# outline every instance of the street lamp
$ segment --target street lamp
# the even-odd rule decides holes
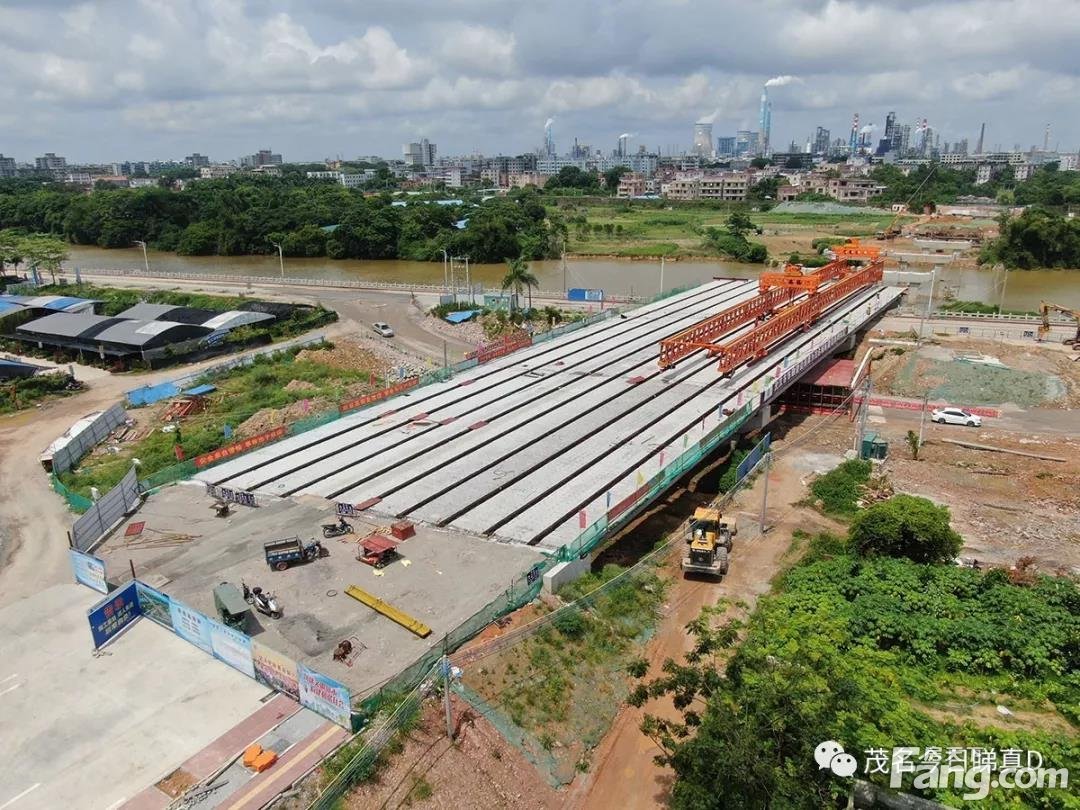
[[[281,244],[271,241],[271,243],[277,250],[279,254],[280,274],[282,279],[284,279],[283,251]]]
[[[448,291],[449,286],[448,267],[448,259],[449,261],[448,252],[444,249],[440,249],[440,251],[443,255],[444,281],[444,289]]]
[[[147,275],[150,273],[148,261],[147,246],[146,242],[139,240],[135,240],[135,244],[141,246],[144,257],[144,264]]]

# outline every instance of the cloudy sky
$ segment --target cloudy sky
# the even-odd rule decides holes
[[[975,139],[981,121],[988,122],[987,147],[1041,144],[1046,123],[1052,123],[1051,145],[1074,151],[1080,144],[1080,4],[1073,0],[431,0],[0,0],[0,153],[25,161],[50,150],[82,162],[181,157],[195,150],[224,161],[269,146],[291,160],[400,154],[402,142],[428,136],[443,154],[518,153],[540,145],[544,120],[554,116],[556,145],[562,152],[574,138],[609,151],[622,131],[652,148],[688,147],[694,120],[710,118],[716,136],[755,126],[762,82],[780,74],[799,78],[772,91],[774,148],[805,139],[818,124],[845,138],[854,112],[879,126],[892,108],[905,123],[926,117],[945,140]]]

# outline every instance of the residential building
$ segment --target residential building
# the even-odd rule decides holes
[[[843,177],[839,178],[830,178],[824,192],[838,201],[865,203],[870,199],[883,193],[886,188],[870,178],[858,177]]]
[[[622,175],[619,180],[616,193],[616,197],[624,199],[630,198],[639,197],[645,194],[645,182],[646,178],[643,174],[635,172],[629,172]]]
[[[1059,157],[1059,171],[1076,171],[1080,170],[1080,154],[1074,153],[1070,154],[1061,154]],[[0,173],[2,173],[2,160],[0,160]]]
[[[1013,179],[1018,182],[1026,181],[1028,179],[1033,175],[1038,168],[1035,164],[1030,163],[1026,163],[1015,166],[1013,170]]]
[[[158,184],[158,180],[154,178],[145,177],[147,178],[128,178],[127,183],[130,188],[136,188],[153,187]]]
[[[661,185],[660,191],[666,198],[674,200],[693,200],[704,199],[735,202],[745,201],[750,183],[750,174],[738,172],[725,172],[717,174],[705,174],[697,173],[680,175]]]
[[[736,140],[734,136],[722,136],[717,139],[716,157],[721,158],[730,158],[735,156]]]
[[[220,179],[227,178],[238,170],[236,166],[229,164],[214,164],[200,169],[200,179]]]
[[[184,163],[194,169],[199,169],[210,166],[210,161],[209,157],[202,155],[196,152],[184,158]]]
[[[43,156],[35,159],[35,166],[38,171],[59,172],[66,171],[67,165],[66,159],[53,153],[47,153]]]
[[[308,171],[305,174],[306,179],[331,180],[339,183],[343,173],[339,171]]]
[[[527,171],[523,172],[511,172],[508,176],[508,186],[511,188],[523,188],[530,185],[540,188],[544,187],[549,178],[549,175],[539,171]]]
[[[15,177],[17,173],[15,158],[6,157],[0,152],[0,178],[11,177]]]
[[[93,178],[89,173],[84,171],[79,171],[75,172],[69,172],[64,177],[64,182],[68,184],[77,185],[83,185],[88,186],[93,184]]]

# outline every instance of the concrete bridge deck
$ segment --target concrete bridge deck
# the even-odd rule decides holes
[[[808,331],[789,337],[760,362],[739,368],[730,378],[720,377],[711,359],[697,354],[664,371],[657,367],[659,341],[717,311],[755,296],[755,281],[717,280],[685,293],[472,369],[444,383],[434,384],[208,470],[199,478],[235,488],[273,495],[311,494],[350,504],[370,502],[373,512],[410,518],[509,541],[555,548],[579,535],[583,522],[592,522],[725,419],[723,412],[766,402],[852,332],[896,301],[901,290],[879,286],[856,293],[824,314]]]

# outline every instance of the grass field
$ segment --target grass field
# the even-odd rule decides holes
[[[703,231],[711,227],[723,228],[732,209],[675,203],[666,205],[588,204],[568,199],[561,202],[557,210],[567,223],[569,234],[566,252],[577,255],[636,257],[707,257],[717,255],[704,245]],[[854,209],[848,214],[791,213],[771,211],[750,213],[750,218],[764,232],[752,240],[764,242],[772,257],[784,256],[793,250],[808,251],[814,238],[825,236],[870,236],[892,223],[893,215]]]
[[[130,468],[133,459],[140,459],[140,478],[146,478],[178,462],[173,445],[180,444],[187,459],[216,449],[258,430],[240,431],[233,439],[225,436],[226,423],[235,431],[258,412],[267,414],[267,421],[290,422],[313,417],[332,408],[338,401],[365,392],[369,385],[369,373],[296,358],[292,351],[272,358],[261,358],[251,365],[209,379],[218,389],[207,396],[207,410],[182,420],[179,432],[162,433],[161,405],[138,411],[139,421],[153,429],[142,439],[120,445],[117,452],[92,453],[73,470],[62,475],[61,482],[74,491],[88,496],[91,485],[104,492],[116,484]],[[319,354],[309,351],[306,356]]]

